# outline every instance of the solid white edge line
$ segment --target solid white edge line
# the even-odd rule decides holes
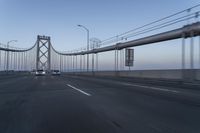
[[[179,93],[179,91],[166,89],[162,88],[155,87],[147,86],[139,85],[126,83],[123,83],[123,85],[133,86],[138,87],[146,88],[154,90],[166,91],[167,92]]]
[[[74,89],[75,90],[80,92],[88,96],[90,96],[92,95],[79,89],[69,84],[66,85]]]

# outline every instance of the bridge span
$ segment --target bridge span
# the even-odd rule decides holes
[[[0,133],[200,133],[200,127],[199,125],[200,121],[200,23],[198,19],[200,11],[194,12],[174,18],[173,17],[192,10],[192,9],[200,6],[199,5],[186,10],[182,11],[114,37],[102,41],[96,38],[89,39],[89,31],[86,27],[79,25],[87,30],[87,44],[90,44],[91,48],[86,48],[68,52],[56,50],[51,42],[50,36],[38,35],[35,44],[29,48],[19,48],[11,47],[10,44],[13,40],[9,41],[6,45],[0,43]],[[134,70],[135,58],[135,48],[140,46],[149,45],[149,46],[159,42],[171,41],[173,40],[180,40],[180,53],[179,63],[177,68],[142,70]],[[179,25],[167,30],[162,29],[172,25],[178,23]],[[149,35],[136,38],[134,37],[146,33]],[[100,63],[104,65],[104,69],[100,67]],[[98,56],[104,54],[103,59]],[[196,20],[189,23],[187,20]],[[186,22],[183,25],[178,22]],[[113,52],[106,55],[105,52]],[[59,74],[53,74],[56,70]],[[163,32],[156,32],[161,29]],[[106,58],[111,59],[106,62]],[[113,69],[108,69],[109,65]],[[152,34],[148,33],[154,31]]]

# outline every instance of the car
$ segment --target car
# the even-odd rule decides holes
[[[62,73],[58,70],[52,70],[51,73],[51,75],[60,75]]]
[[[42,70],[36,70],[35,75],[38,76],[44,76],[46,73],[46,71],[41,69]]]
[[[31,76],[32,75],[35,75],[36,74],[36,70],[34,70],[30,71]]]

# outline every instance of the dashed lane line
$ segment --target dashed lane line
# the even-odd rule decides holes
[[[79,91],[79,92],[88,96],[90,96],[92,95],[84,91],[73,86],[69,84],[67,84],[67,86],[77,91]]]

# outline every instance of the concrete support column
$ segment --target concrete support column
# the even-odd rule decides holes
[[[190,44],[191,42],[190,47],[190,69],[194,69],[194,43],[193,32],[191,32],[191,40]]]
[[[6,62],[7,60],[6,65],[6,71],[10,70],[9,69],[9,51],[7,51],[6,54]],[[7,45],[8,50],[9,49],[9,45]]]
[[[94,72],[94,53],[92,53],[92,72]]]
[[[98,53],[96,53],[96,71],[98,71]]]
[[[199,38],[199,56],[198,54],[199,58],[199,70],[200,68],[200,35]]]
[[[185,69],[185,35],[183,33],[182,38],[182,69]]]
[[[82,71],[82,55],[80,55],[80,71]]]

